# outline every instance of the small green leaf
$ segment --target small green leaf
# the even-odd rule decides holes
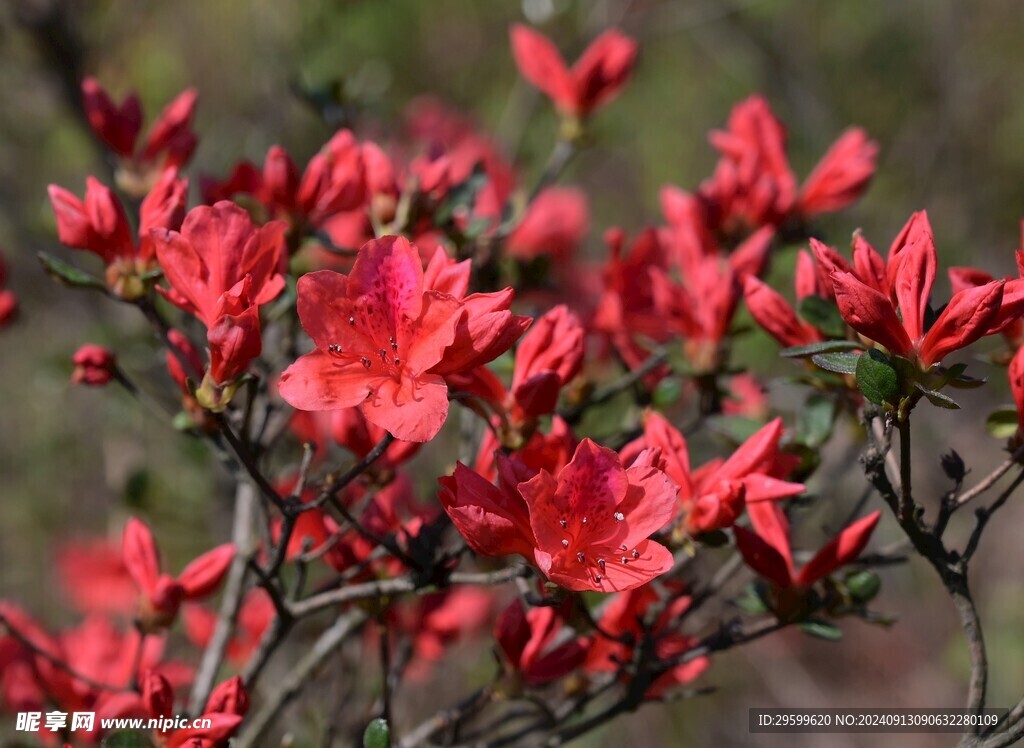
[[[921,383],[915,381],[915,388],[921,392],[933,405],[947,409],[960,409],[960,405],[950,397],[939,392],[925,388]]]
[[[878,593],[881,587],[881,582],[880,578],[876,573],[869,571],[861,571],[852,573],[846,576],[844,581],[852,599],[857,603],[864,604],[871,601]]]
[[[707,424],[711,430],[725,437],[735,444],[743,443],[765,424],[759,421],[742,416],[734,415],[718,415],[707,418]]]
[[[811,636],[829,641],[836,642],[841,640],[843,636],[842,631],[834,625],[826,621],[818,620],[810,620],[799,624],[799,628],[805,633]]]
[[[478,163],[467,179],[449,191],[446,197],[434,214],[435,225],[440,226],[447,225],[452,219],[460,208],[472,208],[478,194],[486,185],[488,181],[488,176],[482,165]]]
[[[88,273],[56,257],[44,252],[39,252],[38,257],[45,272],[58,282],[66,286],[82,288],[96,288],[106,291],[106,286],[104,282]]]
[[[842,374],[852,374],[855,372],[859,354],[848,352],[831,352],[829,353],[816,354],[811,357],[812,362],[818,367],[831,372]]]
[[[662,409],[667,408],[675,404],[681,396],[682,392],[682,380],[672,377],[666,377],[658,383],[652,395],[652,401],[655,407]]]
[[[951,386],[957,389],[975,389],[984,385],[988,380],[985,378],[977,378],[964,375],[960,375],[950,379],[948,383]]]
[[[816,354],[843,351],[849,351],[861,349],[864,345],[848,340],[833,340],[801,346],[796,346],[784,349],[780,353],[781,356],[789,358],[803,358],[810,357]]]
[[[172,427],[177,430],[182,431],[188,431],[196,427],[195,422],[190,414],[184,411],[179,411],[172,419]]]
[[[363,744],[364,748],[390,748],[390,730],[387,721],[381,718],[373,719],[367,726],[363,738]]]
[[[810,396],[798,414],[798,432],[801,442],[810,447],[817,447],[823,444],[831,435],[835,414],[835,403],[830,397],[816,392]]]
[[[755,585],[751,584],[736,601],[737,606],[744,612],[750,615],[762,615],[768,613],[769,609],[760,595]]]
[[[995,411],[988,416],[986,423],[986,428],[991,435],[997,438],[1004,439],[1012,437],[1016,433],[1018,426],[1018,414],[1016,408],[1010,407],[1004,407]]]
[[[799,304],[798,313],[807,322],[827,336],[833,338],[842,338],[846,333],[846,323],[835,304],[829,300],[821,297],[812,295],[804,298]]]
[[[865,397],[871,402],[877,404],[894,404],[898,401],[900,392],[897,372],[885,356],[874,348],[862,354],[857,361],[856,370],[856,379],[858,387]]]

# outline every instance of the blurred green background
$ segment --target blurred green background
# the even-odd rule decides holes
[[[138,506],[152,518],[172,566],[228,535],[229,501],[205,446],[180,437],[118,392],[71,388],[69,356],[82,341],[116,343],[125,368],[143,377],[161,366],[135,316],[95,296],[55,287],[39,270],[34,253],[58,249],[45,185],[53,181],[81,194],[86,174],[110,175],[78,112],[74,86],[81,75],[94,74],[118,97],[136,88],[150,117],[186,85],[200,88],[197,128],[202,140],[189,174],[222,173],[240,157],[260,161],[270,144],[281,143],[303,163],[331,134],[320,118],[292,92],[294,83],[320,87],[341,79],[357,129],[367,136],[397,132],[402,108],[417,95],[429,92],[470,113],[499,138],[527,177],[540,171],[557,125],[548,105],[517,79],[506,34],[512,21],[535,22],[572,59],[599,30],[615,24],[640,41],[642,53],[630,87],[594,121],[595,145],[575,162],[563,180],[586,188],[594,217],[586,253],[600,257],[602,230],[617,223],[631,230],[658,221],[657,189],[667,181],[691,188],[710,173],[715,157],[704,134],[725,122],[733,102],[762,91],[789,129],[791,163],[802,178],[844,126],[861,124],[882,146],[878,175],[863,202],[821,223],[824,238],[842,246],[856,226],[883,249],[913,210],[928,208],[944,265],[972,263],[999,275],[1012,273],[1024,207],[1024,44],[1024,15],[1014,0],[769,0],[738,2],[650,0],[383,0],[300,2],[221,0],[6,0],[0,8],[0,250],[11,265],[11,288],[21,297],[21,321],[0,333],[0,595],[23,601],[47,621],[68,618],[54,591],[51,556],[61,537],[106,533]],[[788,634],[718,658],[703,682],[722,687],[714,697],[646,710],[584,741],[590,745],[928,746],[937,736],[759,736],[746,735],[747,706],[947,706],[961,703],[965,663],[952,609],[927,568],[917,563],[885,572],[886,590],[878,606],[900,618],[888,632],[849,621],[842,645]],[[991,530],[974,572],[995,667],[993,706],[1007,705],[1024,691],[1024,595],[1018,507],[1010,506]],[[986,412],[1007,398],[1003,370],[975,363],[974,373],[991,377],[993,385],[965,399],[966,414],[929,413],[918,442],[922,490],[942,491],[936,449],[954,446],[981,475],[1001,459],[1001,444],[983,433]],[[859,493],[859,478],[842,443],[831,447],[812,489],[821,495]],[[437,689],[409,690],[404,708],[414,716],[438,705]],[[460,669],[442,677],[450,700],[459,694]],[[778,373],[781,367],[766,359],[758,369]]]

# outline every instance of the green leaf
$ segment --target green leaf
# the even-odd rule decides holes
[[[960,405],[948,396],[936,391],[928,389],[918,382],[915,382],[915,388],[921,392],[933,405],[947,409],[960,409]]]
[[[880,578],[876,573],[869,571],[861,571],[849,574],[845,577],[844,582],[851,597],[857,603],[864,604],[871,601],[878,593],[881,587],[881,582]]]
[[[38,252],[38,258],[45,272],[52,278],[63,285],[80,288],[95,288],[106,291],[106,284],[94,276],[56,257],[44,252]]]
[[[373,719],[367,726],[363,738],[363,744],[364,748],[390,748],[390,730],[387,721],[381,718]]]
[[[884,355],[875,349],[871,349],[862,354],[857,361],[856,370],[856,381],[859,389],[870,402],[877,404],[896,404],[900,394],[899,383],[896,370]]]
[[[769,609],[762,598],[754,584],[751,584],[735,602],[742,611],[750,615],[762,615],[768,613]]]
[[[975,389],[984,385],[988,380],[985,378],[978,378],[962,375],[950,379],[948,383],[951,386],[957,389]]]
[[[672,377],[667,377],[658,383],[652,395],[652,401],[655,407],[662,409],[667,408],[675,404],[681,396],[682,392],[682,380]]]
[[[855,372],[859,354],[848,352],[831,352],[829,353],[816,354],[811,357],[812,362],[818,367],[831,372],[842,374],[852,374]]]
[[[450,222],[460,207],[472,208],[478,194],[488,182],[488,176],[481,164],[477,164],[467,179],[452,189],[434,214],[434,221],[436,226],[445,226]]]
[[[732,415],[718,415],[707,418],[707,424],[711,430],[725,437],[735,444],[743,443],[764,425],[762,422],[742,416]]]
[[[842,631],[834,625],[826,621],[818,620],[810,620],[799,624],[799,628],[805,633],[811,636],[829,641],[836,642],[841,640],[843,636]]]
[[[798,313],[807,322],[827,336],[833,338],[842,338],[846,333],[846,323],[835,304],[824,298],[812,295],[804,298],[799,304]]]
[[[1018,414],[1016,408],[1007,406],[999,409],[990,414],[986,421],[986,428],[991,435],[997,438],[1005,439],[1014,436],[1018,427]]]
[[[789,358],[803,358],[810,357],[816,354],[843,351],[849,351],[861,349],[863,345],[853,341],[845,340],[832,340],[801,346],[796,346],[784,349],[780,353],[781,356]]]
[[[800,439],[804,444],[810,447],[817,447],[823,444],[831,435],[835,414],[835,403],[830,397],[816,392],[810,396],[799,413],[797,425]]]

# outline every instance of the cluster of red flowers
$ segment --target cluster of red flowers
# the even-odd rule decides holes
[[[267,500],[267,529],[254,553],[227,543],[200,555],[175,577],[163,571],[152,533],[140,519],[128,521],[120,545],[96,542],[63,548],[58,566],[84,622],[53,636],[12,603],[0,604],[0,700],[11,711],[90,708],[103,716],[171,716],[181,689],[196,683],[195,664],[163,659],[164,646],[180,615],[187,641],[246,672],[203,695],[212,730],[155,735],[159,746],[221,746],[243,723],[258,668],[245,668],[262,647],[278,645],[294,618],[323,599],[301,592],[308,575],[324,595],[375,582],[413,579],[414,596],[377,599],[378,626],[411,641],[411,678],[445,655],[447,645],[494,622],[504,688],[541,688],[574,672],[630,679],[629,663],[653,667],[642,693],[652,700],[701,675],[711,663],[686,625],[692,600],[680,572],[693,556],[730,543],[761,581],[753,586],[765,611],[790,624],[865,609],[834,604],[840,569],[860,556],[880,518],[878,510],[852,522],[797,571],[788,526],[816,464],[806,456],[821,442],[768,416],[767,400],[755,378],[729,369],[740,303],[794,357],[808,358],[805,376],[842,405],[867,400],[902,416],[923,399],[956,405],[941,389],[969,381],[942,359],[985,336],[1001,333],[1016,347],[1023,340],[1024,278],[998,280],[966,267],[949,271],[955,293],[938,314],[930,306],[938,256],[926,214],[915,213],[883,259],[858,232],[851,261],[810,235],[810,219],[857,201],[874,173],[878,146],[858,127],[842,133],[800,187],[788,162],[784,127],[760,95],[740,102],[710,142],[720,155],[712,176],[690,192],[669,185],[662,190],[663,224],[636,234],[607,228],[608,255],[597,267],[576,256],[591,221],[583,194],[543,182],[523,209],[521,178],[500,147],[466,118],[429,99],[411,105],[406,139],[380,145],[340,130],[300,169],[284,147],[270,147],[261,167],[242,160],[225,179],[201,178],[201,204],[187,211],[189,182],[182,173],[199,141],[190,126],[197,94],[187,90],[168,106],[140,145],[142,111],[134,94],[117,105],[92,78],[82,85],[88,123],[117,159],[117,192],[90,176],[83,199],[54,184],[49,191],[61,243],[100,257],[103,279],[48,261],[49,272],[138,308],[157,332],[183,413],[180,428],[230,451]],[[637,57],[637,44],[615,30],[601,35],[570,69],[550,41],[522,25],[511,31],[512,52],[524,78],[547,95],[563,118],[558,147],[579,150],[588,118],[623,92]],[[420,497],[409,464],[423,444],[461,430],[461,459],[428,501]],[[453,583],[466,548],[451,549],[452,538],[479,557],[513,558],[519,597]],[[693,465],[682,413],[703,423],[724,413],[747,425],[725,454]],[[87,344],[74,355],[74,381],[97,386],[115,380],[139,394],[108,348]],[[795,239],[811,242],[796,261],[796,309],[763,280],[773,254]],[[218,614],[204,604],[234,565],[242,571],[227,641]],[[264,476],[265,454],[287,431],[308,450],[301,466]],[[622,426],[586,422],[585,413],[635,392]],[[1023,347],[1009,366],[1015,397],[1024,414]],[[353,455],[358,469],[348,477],[330,466],[337,447]],[[301,570],[294,594],[280,580],[285,566]],[[9,292],[0,292],[0,325],[14,309]],[[447,428],[454,403],[464,407],[459,429]],[[621,384],[594,385],[622,365]],[[111,623],[127,615],[135,624],[126,630]],[[478,559],[481,575],[497,562]]]

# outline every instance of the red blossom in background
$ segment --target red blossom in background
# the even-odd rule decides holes
[[[72,357],[74,368],[71,379],[72,383],[93,386],[102,386],[110,382],[115,376],[117,368],[116,358],[113,352],[107,347],[94,344],[87,344],[80,347]]]
[[[103,539],[86,540],[65,542],[56,550],[55,561],[59,580],[66,594],[76,609],[85,614],[111,614],[128,616],[135,612],[139,593],[135,583],[124,564],[120,545]]]
[[[552,187],[540,192],[532,202],[523,218],[507,239],[506,248],[509,254],[521,260],[528,261],[547,254],[555,262],[567,262],[586,235],[590,221],[587,199],[581,189]]]
[[[17,298],[13,292],[5,288],[8,281],[8,267],[2,255],[0,255],[0,329],[2,329],[14,320],[17,315],[18,309],[18,302]]]
[[[649,585],[616,595],[602,610],[598,623],[600,630],[594,637],[588,649],[584,669],[588,672],[613,672],[632,659],[634,648],[644,635],[643,621],[648,617],[648,613],[660,603],[659,597]],[[664,606],[651,625],[650,630],[655,639],[655,656],[666,660],[697,645],[697,640],[673,629],[674,624],[690,608],[691,598],[683,595]],[[673,688],[693,681],[711,665],[708,657],[699,657],[670,669],[656,678],[644,694],[647,699],[657,699]]]
[[[86,78],[82,83],[82,101],[90,127],[104,145],[136,169],[161,169],[167,166],[180,167],[186,164],[195,150],[198,139],[191,126],[191,119],[195,113],[198,94],[195,88],[188,88],[177,95],[154,122],[146,138],[139,144],[138,137],[142,129],[142,109],[136,93],[128,94],[119,107],[95,78]]]
[[[514,24],[510,32],[512,52],[520,72],[526,80],[549,96],[562,113],[583,119],[616,97],[628,81],[637,53],[637,46],[634,41],[614,29],[605,32],[591,43],[570,70],[556,48],[546,37],[524,25]]]
[[[832,145],[800,189],[789,164],[786,149],[786,130],[763,97],[755,95],[736,105],[730,114],[726,129],[712,132],[709,139],[720,155],[713,177],[702,183],[697,193],[698,208],[710,228],[729,234],[753,231],[759,227],[780,225],[788,219],[841,210],[859,198],[875,172],[878,147],[860,128],[850,128]]]
[[[183,601],[201,599],[212,594],[220,584],[235,553],[234,544],[224,544],[196,558],[176,578],[161,572],[158,550],[150,529],[138,519],[132,517],[125,527],[122,544],[124,563],[140,592],[139,619],[142,626],[148,630],[158,629],[172,623]]]
[[[495,629],[494,635],[508,666],[528,686],[539,686],[562,677],[581,665],[587,655],[587,650],[579,640],[572,638],[567,640],[563,637],[564,623],[558,611],[552,607],[536,607],[526,610],[520,600],[516,599],[499,616]]]
[[[153,738],[164,748],[214,748],[221,745],[236,732],[249,707],[249,698],[240,678],[235,677],[218,685],[211,694],[199,717],[209,721],[209,727],[188,727],[154,732]],[[148,717],[155,719],[175,717],[173,688],[170,682],[157,672],[149,671],[142,677],[142,700]]]
[[[256,650],[262,638],[273,621],[276,612],[269,596],[262,589],[253,589],[246,594],[239,607],[235,634],[228,643],[226,650],[226,656],[229,661],[240,667],[246,663]],[[208,646],[213,636],[217,618],[216,613],[200,605],[185,604],[181,610],[183,627],[189,640],[198,647],[204,648]]]

